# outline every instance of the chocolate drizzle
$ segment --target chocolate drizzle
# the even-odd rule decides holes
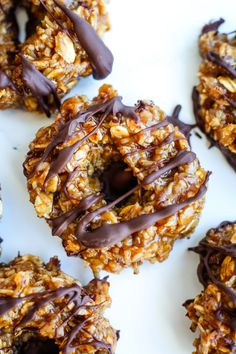
[[[80,201],[80,203],[77,207],[58,217],[50,220],[49,222],[52,228],[52,234],[54,235],[61,236],[61,235],[67,226],[73,221],[80,216],[93,205],[101,199],[102,199],[103,195],[100,195],[92,194]]]
[[[161,220],[172,215],[188,205],[203,197],[206,191],[208,179],[210,174],[208,173],[204,182],[196,194],[196,195],[178,203],[168,206],[151,214],[146,215],[141,215],[131,220],[114,224],[106,224],[92,231],[89,224],[98,216],[122,202],[127,198],[144,187],[156,181],[156,179],[178,167],[193,162],[196,158],[195,153],[186,150],[182,150],[175,156],[162,168],[156,169],[154,164],[148,168],[154,171],[145,176],[142,182],[133,186],[133,176],[129,175],[125,176],[126,182],[123,190],[118,192],[116,196],[113,195],[110,203],[97,209],[96,211],[89,212],[90,207],[98,201],[104,198],[104,194],[93,194],[82,199],[77,207],[70,211],[50,221],[54,235],[61,236],[67,227],[78,218],[80,218],[77,223],[76,234],[77,239],[88,248],[99,248],[108,247],[121,241],[134,233],[147,228]],[[38,168],[50,155],[55,154],[54,148],[59,144],[68,142],[69,139],[83,130],[81,123],[92,117],[97,120],[96,126],[90,133],[86,134],[73,145],[60,150],[51,163],[45,183],[51,178],[63,171],[71,157],[82,144],[92,135],[97,131],[110,114],[115,115],[120,114],[138,121],[139,117],[137,115],[134,107],[130,107],[123,105],[121,97],[113,97],[107,101],[93,105],[84,110],[80,111],[75,117],[61,126],[59,130],[45,150],[40,160],[37,164],[35,168],[28,177],[32,176]],[[165,126],[169,124],[168,120],[164,120],[140,131],[134,134],[151,131]],[[165,144],[175,141],[174,135],[171,133],[161,144]],[[179,108],[174,113],[173,118],[177,119],[179,112]]]
[[[52,142],[48,145],[40,161],[36,168],[43,162],[44,162],[53,151],[55,147],[59,144],[67,142],[68,140],[76,134],[78,134],[78,128],[81,122],[83,122],[90,117],[94,117],[95,115],[100,114],[99,120],[95,128],[91,132],[87,134],[73,145],[66,148],[60,151],[55,159],[51,164],[46,180],[46,182],[51,178],[60,173],[61,173],[77,149],[92,135],[97,132],[97,131],[110,114],[116,115],[120,113],[127,117],[135,119],[137,121],[139,118],[135,112],[135,108],[127,106],[122,103],[122,97],[116,96],[102,103],[95,104],[82,111],[78,112],[75,118],[69,121],[62,126],[59,131],[57,135],[53,138]]]
[[[202,35],[207,33],[208,32],[212,31],[217,32],[219,27],[226,21],[222,18],[221,18],[218,20],[205,25],[202,29],[201,35],[202,33]]]
[[[93,77],[96,79],[104,79],[111,73],[114,59],[111,52],[100,38],[96,32],[90,24],[82,18],[78,16],[75,12],[70,9],[65,5],[61,3],[57,0],[53,0],[55,4],[59,7],[64,14],[69,18],[73,25],[74,33],[78,39],[81,45],[87,54],[91,63],[93,71]]]
[[[92,307],[88,305],[92,300],[79,285],[75,284],[69,287],[64,287],[48,291],[40,292],[17,298],[7,297],[0,297],[0,316],[4,316],[6,314],[16,306],[22,304],[26,301],[32,302],[27,312],[14,329],[15,333],[22,328],[27,325],[27,323],[33,320],[38,310],[43,307],[59,298],[63,298],[67,301],[66,306],[63,307],[59,313],[60,314],[66,307],[71,306],[67,316],[62,323],[58,324],[55,333],[55,338],[59,338],[59,335],[61,327],[68,324],[71,319],[75,316],[77,316],[77,323],[78,321],[78,312],[81,308]],[[60,347],[61,353],[66,354],[78,347],[87,345],[91,345],[95,347],[103,346],[105,348],[111,353],[109,344],[98,340],[92,336],[94,341],[72,346],[72,341],[76,338],[80,331],[84,330],[86,323],[90,321],[90,317],[85,318],[81,316],[81,320],[79,323],[75,324],[68,334],[67,338],[64,339],[62,347]],[[72,304],[73,304],[73,308],[71,309]]]
[[[179,115],[182,108],[181,105],[177,105],[174,110],[172,114],[172,115],[167,117],[168,121],[179,128],[179,129],[185,136],[189,143],[190,136],[191,138],[191,133],[192,129],[196,127],[196,125],[191,125],[183,122],[179,119]]]
[[[40,2],[57,23],[59,27],[63,29],[70,38],[76,37],[87,54],[91,63],[93,71],[93,75],[95,79],[102,79],[106,77],[111,73],[114,59],[112,54],[93,28],[88,22],[81,18],[73,11],[63,4],[56,0],[54,0],[55,5],[59,7],[64,14],[69,18],[73,25],[74,32],[73,30],[72,36],[68,31],[53,14],[51,10],[46,6],[43,0],[40,0]],[[57,93],[56,85],[39,71],[32,62],[31,62],[21,54],[22,72],[22,79],[26,86],[21,93],[23,95],[27,95],[27,89],[38,100],[39,105],[49,118],[50,116],[50,104],[49,100],[52,96],[58,110],[60,106],[60,100]],[[16,86],[8,77],[4,72],[0,72],[0,88],[8,87],[17,92],[20,90]],[[30,27],[33,24],[29,21]],[[81,6],[85,6],[82,2]]]
[[[235,78],[236,78],[236,69],[231,65],[221,58],[217,53],[211,51],[207,53],[206,58],[208,60],[215,64],[216,64],[220,66],[226,70],[227,72]]]
[[[128,221],[115,224],[107,224],[103,225],[99,228],[92,231],[87,230],[89,225],[92,220],[104,212],[110,209],[121,202],[141,188],[151,183],[164,174],[181,165],[187,164],[195,160],[196,156],[193,152],[185,151],[181,151],[166,165],[162,168],[147,175],[144,179],[142,183],[136,186],[109,204],[94,211],[89,213],[79,220],[77,224],[76,236],[80,242],[89,248],[101,248],[110,246],[123,240],[134,233],[147,228],[161,220],[172,215],[188,205],[201,198],[205,193],[209,175],[208,174],[205,181],[195,196],[176,204],[168,206],[154,213],[146,215],[142,215]],[[70,218],[65,214],[60,217],[60,220],[56,219],[56,221],[59,225],[60,231],[57,235],[61,236],[62,233],[72,221],[72,217]],[[76,208],[72,212],[74,216],[79,217],[76,214]],[[81,204],[85,201],[82,199]],[[55,224],[52,219],[52,224]]]
[[[11,89],[15,91],[17,91],[17,89],[13,82],[12,81],[9,77],[4,71],[0,70],[0,89],[10,88]]]
[[[236,329],[236,289],[230,288],[217,278],[216,274],[214,274],[214,263],[212,263],[212,259],[216,259],[216,257],[221,257],[223,262],[224,257],[229,256],[235,260],[236,260],[236,244],[232,244],[219,245],[217,246],[212,243],[208,242],[206,238],[201,241],[197,247],[192,248],[188,249],[200,255],[200,261],[197,272],[199,280],[205,289],[210,282],[214,283],[217,287],[230,297],[234,305],[234,308],[226,308],[221,304],[220,308],[215,312],[217,319],[226,324],[235,331]],[[225,222],[219,226],[219,228],[224,227],[231,222]]]
[[[123,197],[118,199],[114,202],[106,206],[86,215],[85,217],[80,220],[77,226],[77,237],[79,241],[89,248],[99,248],[108,247],[122,241],[129,236],[136,232],[146,229],[160,221],[174,214],[190,204],[203,197],[206,192],[206,184],[208,180],[208,176],[196,195],[187,199],[184,201],[165,207],[153,213],[141,215],[128,221],[115,224],[107,224],[103,225],[99,228],[92,231],[87,230],[89,224],[94,218],[110,208],[135,191],[138,187],[125,194]]]
[[[44,111],[49,118],[50,116],[49,102],[49,98],[52,94],[52,96],[56,105],[59,110],[60,106],[60,100],[58,96],[55,84],[40,72],[35,66],[35,65],[22,55],[20,55],[22,66],[22,77],[27,87],[30,91],[32,95],[36,98],[40,106]]]
[[[203,120],[201,118],[199,112],[200,108],[199,97],[199,92],[197,91],[197,87],[194,87],[193,90],[192,94],[193,108],[194,113],[197,124],[197,125],[201,131],[205,134],[211,144],[211,146],[215,146],[220,149],[220,150],[227,160],[234,170],[236,171],[236,154],[232,152],[224,146],[212,138],[209,133],[206,132]]]

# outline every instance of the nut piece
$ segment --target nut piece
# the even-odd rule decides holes
[[[74,63],[76,56],[74,45],[71,39],[63,32],[59,32],[55,38],[56,46],[55,48],[57,53],[69,64],[72,63]]]
[[[113,126],[115,127],[111,127],[110,132],[112,137],[115,138],[122,138],[127,137],[129,136],[129,132],[128,132],[127,128],[126,128],[122,126]]]

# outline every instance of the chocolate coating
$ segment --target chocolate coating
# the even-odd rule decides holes
[[[46,77],[39,71],[37,69],[34,64],[27,59],[27,58],[22,55],[20,55],[22,67],[22,77],[26,86],[26,88],[30,90],[31,94],[36,98],[40,106],[44,111],[49,118],[50,116],[49,100],[50,96],[52,96],[56,105],[59,110],[60,106],[60,100],[57,94],[56,87],[54,83]]]
[[[111,73],[114,59],[111,52],[100,38],[96,32],[89,23],[80,17],[73,11],[63,4],[57,0],[53,0],[54,2],[72,22],[74,28],[74,32],[77,37],[83,48],[86,52],[90,60],[93,71],[93,77],[96,79],[104,79]]]

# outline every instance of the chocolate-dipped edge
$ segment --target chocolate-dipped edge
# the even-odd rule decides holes
[[[34,293],[23,297],[14,298],[12,297],[0,297],[0,316],[4,316],[16,306],[22,304],[26,299],[33,303],[29,308],[27,312],[18,324],[15,326],[14,331],[15,334],[24,326],[33,319],[36,313],[40,308],[45,306],[49,303],[59,298],[63,298],[68,300],[67,307],[74,304],[72,314],[68,313],[68,317],[64,319],[61,325],[57,325],[55,336],[59,336],[61,326],[70,321],[72,316],[76,315],[79,309],[89,307],[89,302],[91,302],[91,297],[86,293],[85,289],[76,284],[68,287],[63,287],[53,290]],[[72,342],[90,319],[90,317],[83,319],[80,323],[74,325],[67,337],[63,340],[63,345],[60,349],[62,354],[68,354],[72,350],[87,345],[92,345],[98,348],[103,348],[107,349],[109,354],[113,352],[110,344],[98,340],[93,336],[93,342],[85,342],[79,345],[72,345]],[[107,279],[101,279],[102,283]],[[95,279],[98,283],[101,280]]]
[[[199,128],[205,135],[211,144],[211,146],[216,146],[221,152],[234,170],[236,173],[236,154],[233,153],[228,149],[221,144],[216,141],[211,137],[209,133],[206,132],[204,123],[200,116],[199,115],[200,104],[199,103],[199,92],[197,91],[197,87],[195,86],[192,93],[193,107],[194,114],[196,121],[197,125]]]
[[[57,0],[53,0],[56,6],[58,6],[71,22],[73,26],[74,32],[69,38],[73,38],[74,33],[88,56],[93,72],[93,77],[98,80],[106,78],[111,72],[113,66],[114,58],[111,52],[98,35],[92,26],[85,20],[64,4]],[[44,7],[57,23],[59,27],[65,30],[66,34],[68,34],[68,31],[64,27],[55,17],[52,13],[49,8],[46,7],[44,1],[40,0]]]

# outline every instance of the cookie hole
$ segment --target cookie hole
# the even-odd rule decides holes
[[[22,341],[21,343],[16,345],[16,354],[59,354],[60,351],[58,345],[56,345],[54,340],[50,339],[43,339],[35,337],[31,338],[26,341]]]
[[[133,175],[132,171],[127,170],[128,166],[122,162],[114,162],[109,165],[99,177],[100,183],[101,181],[102,191],[105,195],[105,199],[107,202],[111,202],[115,200],[126,193],[137,185],[137,179]],[[123,200],[122,204],[125,202]]]

